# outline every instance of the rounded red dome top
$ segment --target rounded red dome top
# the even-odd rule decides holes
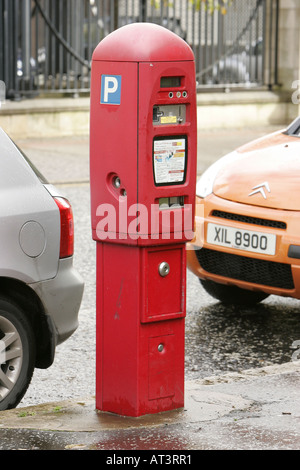
[[[111,33],[102,40],[96,48],[93,54],[93,61],[100,61],[145,62],[152,61],[190,61],[195,59],[191,48],[185,41],[174,33],[163,27],[152,23],[134,23],[122,27]]]

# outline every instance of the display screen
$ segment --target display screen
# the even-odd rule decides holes
[[[181,77],[177,76],[171,76],[167,77],[161,77],[161,83],[160,81],[161,88],[169,88],[180,87],[181,85]]]

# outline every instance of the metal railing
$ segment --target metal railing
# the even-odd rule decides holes
[[[237,87],[252,87],[271,86],[277,83],[277,56],[278,0],[234,0],[227,9],[227,13],[223,15],[220,8],[221,0],[215,0],[216,9],[211,13],[205,6],[205,2],[192,0],[5,0],[0,0],[0,81],[5,82],[7,98],[16,99],[23,96],[57,94],[68,94],[88,93],[90,88],[90,64],[93,51],[99,42],[109,33],[119,27],[132,22],[155,22],[175,32],[189,43],[195,54],[198,88]]]

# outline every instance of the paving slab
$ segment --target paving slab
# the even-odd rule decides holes
[[[95,397],[50,403],[0,412],[0,450],[8,449],[93,450],[180,450],[184,451],[203,450],[300,450],[300,398],[299,394],[300,376],[300,360],[282,365],[249,370],[238,373],[230,373],[187,382],[185,393],[185,408],[136,418],[122,416],[95,410]]]

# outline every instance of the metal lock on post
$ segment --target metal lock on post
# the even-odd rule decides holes
[[[170,267],[168,263],[166,262],[162,262],[161,264],[160,262],[159,268],[158,268],[160,276],[164,277],[168,275],[170,271]]]

